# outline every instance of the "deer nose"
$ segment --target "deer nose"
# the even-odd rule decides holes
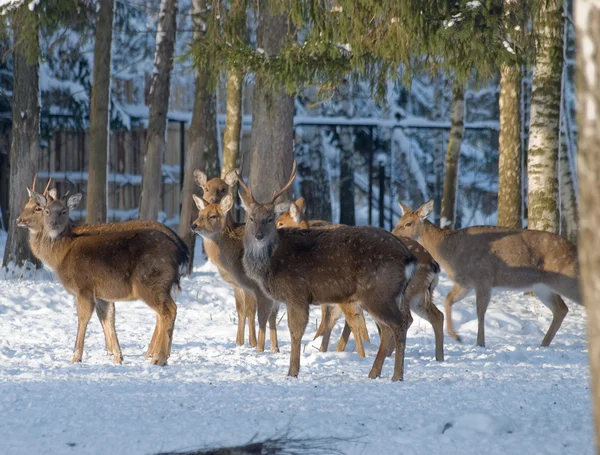
[[[197,229],[198,226],[196,222],[193,222],[191,226],[191,227],[193,231]]]
[[[262,240],[263,238],[263,234],[260,232],[258,232],[255,234],[255,238],[258,240]]]

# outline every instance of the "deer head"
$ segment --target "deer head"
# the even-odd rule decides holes
[[[268,244],[276,238],[277,232],[277,228],[275,223],[276,217],[276,210],[275,203],[278,198],[283,195],[292,184],[296,176],[297,165],[295,159],[289,180],[281,190],[275,192],[270,202],[262,204],[257,202],[254,198],[251,190],[245,183],[242,178],[238,175],[240,185],[244,190],[244,194],[239,193],[243,207],[247,213],[246,227],[245,232],[246,239],[252,242],[254,246],[263,246]]]
[[[289,205],[288,211],[279,216],[276,223],[278,229],[283,228],[298,228],[307,229],[309,226],[305,214],[305,201],[303,197],[300,197]]]
[[[16,221],[18,226],[27,228],[32,232],[36,232],[40,230],[42,226],[42,207],[37,205],[33,197],[33,192],[34,194],[38,173],[34,177],[33,183],[31,189],[26,187],[29,197],[29,199],[25,205],[22,212]],[[43,194],[47,199],[52,201],[57,199],[57,194],[56,189],[48,189],[51,183],[52,179],[50,178],[44,191]]]
[[[80,202],[83,196],[80,192],[70,196],[66,202],[58,199],[49,199],[42,194],[33,192],[32,197],[38,207],[41,207],[43,211],[43,225],[44,231],[49,238],[55,239],[65,231],[70,225],[69,212],[76,208]]]
[[[235,170],[230,171],[223,179],[219,178],[214,178],[209,180],[206,174],[197,169],[194,172],[195,183],[203,189],[203,199],[210,204],[214,204],[218,203],[229,193],[229,189],[234,186],[238,180],[238,176]]]
[[[226,216],[233,205],[233,197],[228,193],[218,204],[210,204],[202,198],[193,195],[193,198],[199,211],[199,216],[192,224],[192,231],[204,237],[210,238],[221,231],[226,225]]]
[[[414,211],[400,202],[400,207],[402,212],[402,216],[398,222],[392,233],[397,236],[401,236],[408,237],[414,240],[418,240],[423,234],[425,219],[432,213],[434,206],[434,201],[430,200]]]

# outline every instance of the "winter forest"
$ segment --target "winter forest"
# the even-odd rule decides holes
[[[600,1],[587,0],[0,0],[0,453],[378,454],[395,453],[597,453],[600,433],[600,309],[595,302],[600,291],[600,156]]]

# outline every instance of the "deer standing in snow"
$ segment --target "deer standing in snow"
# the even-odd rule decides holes
[[[239,193],[248,216],[244,234],[244,248],[243,265],[248,276],[259,284],[262,290],[275,301],[283,301],[287,306],[288,322],[291,338],[291,350],[289,376],[298,376],[300,364],[301,341],[308,321],[309,305],[324,302],[336,302],[357,303],[373,317],[381,328],[381,343],[369,377],[375,378],[380,375],[384,360],[393,343],[396,352],[393,380],[402,380],[406,335],[413,320],[408,305],[404,298],[406,288],[417,266],[415,257],[402,242],[389,233],[378,228],[341,226],[335,229],[277,229],[275,221],[275,202],[292,184],[296,174],[295,161],[289,181],[281,190],[276,192],[269,203],[260,203],[255,200],[249,187],[240,179],[245,194]]]
[[[34,192],[31,196],[37,207],[42,209],[41,216],[31,217],[28,227],[31,232],[41,237],[34,253],[43,263],[56,272],[65,289],[76,296],[78,323],[76,342],[72,362],[79,362],[82,358],[87,325],[98,300],[109,302],[142,299],[157,313],[157,323],[148,353],[154,364],[165,365],[170,354],[173,330],[177,308],[171,296],[172,289],[178,288],[181,272],[189,258],[187,248],[160,230],[145,227],[120,229],[116,227],[102,231],[76,232],[69,219],[69,211],[75,209],[83,196],[79,193],[72,195],[66,202],[49,198]],[[121,352],[116,339],[118,352],[113,352],[115,363],[121,363]]]
[[[549,232],[486,226],[471,227],[458,230],[440,229],[426,219],[433,209],[433,201],[429,201],[415,211],[400,203],[403,214],[394,230],[394,234],[409,237],[417,241],[426,248],[455,283],[445,300],[446,324],[448,333],[452,338],[460,340],[453,327],[451,313],[452,305],[466,296],[470,290],[475,289],[478,323],[477,346],[485,346],[484,317],[494,288],[533,289],[538,298],[553,312],[553,319],[541,345],[549,346],[568,311],[561,295],[581,304],[578,276],[579,272],[576,247],[561,236]]]

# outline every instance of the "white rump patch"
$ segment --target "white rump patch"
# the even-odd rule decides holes
[[[412,262],[406,266],[405,267],[405,276],[407,281],[409,281],[412,277],[414,274],[416,267],[416,262]]]

